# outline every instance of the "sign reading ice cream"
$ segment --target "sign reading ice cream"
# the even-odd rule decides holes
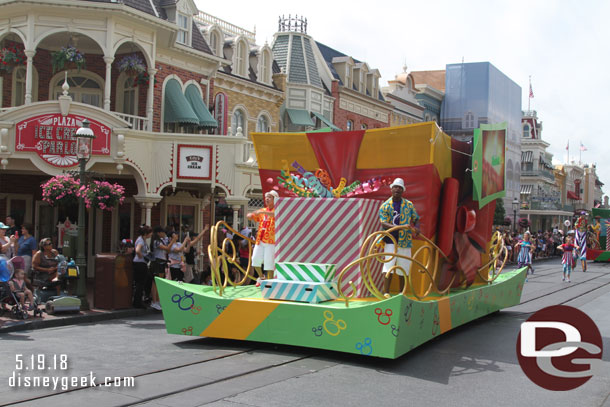
[[[17,123],[16,128],[16,151],[35,151],[45,162],[57,167],[72,167],[78,163],[76,155],[76,131],[80,128],[85,117],[76,115],[47,114],[33,117]],[[93,142],[92,155],[110,155],[110,140],[111,132],[110,128],[94,120],[89,119],[90,126],[96,137]]]
[[[212,148],[208,146],[182,145],[178,145],[178,159],[179,163],[178,168],[178,178],[209,180],[211,179],[211,158]]]

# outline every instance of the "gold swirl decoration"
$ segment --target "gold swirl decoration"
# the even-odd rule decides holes
[[[438,286],[437,280],[443,263],[454,264],[435,243],[420,233],[417,238],[424,243],[409,257],[397,253],[397,243],[391,232],[412,228],[408,224],[373,233],[367,237],[362,246],[358,258],[343,268],[337,278],[339,295],[345,302],[347,308],[349,301],[357,295],[357,288],[352,281],[346,283],[353,289],[350,295],[345,294],[343,281],[347,272],[354,267],[359,267],[362,282],[371,294],[379,300],[390,298],[389,294],[383,294],[374,282],[372,267],[378,263],[386,263],[395,258],[402,258],[412,261],[414,273],[409,273],[398,265],[392,266],[384,278],[389,278],[394,274],[404,277],[405,283],[401,295],[411,294],[420,301],[431,294],[448,295],[451,288],[462,288],[466,286],[466,278],[462,272],[455,272],[446,287],[442,289]],[[244,285],[247,281],[256,279],[255,270],[258,277],[262,276],[261,270],[251,266],[252,251],[255,241],[241,234],[224,221],[220,221],[210,230],[211,238],[208,248],[213,286],[216,293],[222,296],[227,285],[234,286]],[[499,276],[507,261],[508,253],[500,233],[496,232],[492,237],[488,251],[489,261],[477,270],[477,274],[483,282],[490,284]],[[217,241],[219,233],[223,228],[248,241],[249,260],[247,269],[243,269],[239,262],[239,253],[232,240],[227,238],[221,242]],[[412,277],[415,272],[425,276],[423,288],[419,290],[413,285]],[[391,252],[384,252],[380,244],[386,236],[394,243],[395,250]],[[238,281],[233,281],[230,270],[236,268],[243,277]]]
[[[410,229],[410,225],[402,225],[383,231],[377,231],[367,237],[361,249],[359,258],[350,263],[339,272],[338,283],[338,291],[341,298],[345,301],[346,307],[349,306],[349,300],[355,297],[357,291],[353,282],[349,280],[348,284],[352,289],[352,293],[348,296],[344,290],[343,280],[347,272],[353,267],[359,267],[362,282],[371,294],[379,300],[390,298],[389,294],[383,294],[375,284],[373,278],[372,267],[377,263],[386,263],[396,258],[403,258],[411,261],[416,272],[424,275],[426,283],[423,289],[419,290],[413,285],[412,277],[414,273],[409,273],[398,265],[392,266],[384,278],[389,278],[394,274],[404,277],[405,283],[401,295],[411,294],[419,300],[422,300],[430,294],[447,295],[459,277],[457,288],[462,288],[466,286],[466,280],[463,273],[454,273],[450,281],[444,289],[439,288],[437,281],[443,262],[454,264],[434,242],[421,234],[417,237],[425,243],[409,256],[402,255],[397,253],[397,243],[391,232]],[[508,252],[498,231],[491,239],[489,253],[490,261],[476,271],[484,282],[491,284],[501,272],[507,260]],[[394,252],[383,252],[380,243],[387,236],[394,244]],[[483,275],[487,271],[487,278]]]
[[[219,221],[211,228],[210,235],[210,244],[208,247],[208,254],[210,261],[212,284],[215,292],[221,297],[227,285],[236,286],[244,285],[247,281],[256,279],[252,272],[255,270],[251,264],[252,252],[255,241],[241,234],[224,221]],[[233,240],[226,238],[221,242],[217,241],[219,233],[222,229],[226,229],[231,233],[240,237],[248,243],[249,261],[246,271],[241,266],[239,260],[239,250],[235,246]],[[234,267],[243,277],[238,281],[233,280],[230,272]],[[258,276],[262,276],[260,270],[256,269]]]

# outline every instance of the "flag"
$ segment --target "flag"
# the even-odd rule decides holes
[[[581,141],[580,146],[580,151],[587,151],[587,149],[582,143]]]
[[[568,140],[566,148],[567,151],[569,151],[569,140]]]
[[[529,96],[530,100],[532,98],[534,98],[534,96],[532,86],[530,81],[529,88]]]

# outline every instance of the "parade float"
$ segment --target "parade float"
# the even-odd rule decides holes
[[[587,260],[592,260],[596,262],[610,262],[610,209],[593,208],[592,213],[593,221],[589,228],[589,244],[587,250]]]
[[[346,132],[260,133],[253,136],[264,192],[275,190],[281,195],[275,204],[276,234],[276,267],[273,279],[264,280],[259,288],[253,285],[249,276],[258,277],[250,263],[247,269],[240,267],[233,241],[217,239],[219,228],[240,234],[222,221],[212,227],[209,251],[213,285],[206,286],[156,279],[168,333],[293,345],[395,359],[438,335],[488,314],[519,303],[526,274],[525,269],[502,272],[508,253],[499,232],[491,233],[496,198],[503,196],[506,126],[490,126],[475,131],[473,144],[451,139],[433,122],[399,127]],[[413,202],[420,217],[420,234],[413,242],[410,271],[394,265],[388,275],[405,277],[406,283],[399,293],[398,278],[392,278],[391,295],[382,295],[383,280],[382,263],[400,254],[385,252],[382,240],[394,230],[381,230],[378,207],[391,196],[389,184],[397,177],[403,178],[406,186],[403,196]],[[254,241],[246,239],[251,254]],[[407,224],[393,229],[410,228]]]

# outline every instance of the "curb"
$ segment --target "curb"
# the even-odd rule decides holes
[[[154,314],[159,312],[147,309],[126,309],[128,310],[111,311],[92,314],[75,315],[62,318],[56,318],[48,320],[43,319],[39,320],[26,321],[16,322],[7,326],[0,327],[0,334],[12,332],[64,326],[96,322],[139,316]]]

